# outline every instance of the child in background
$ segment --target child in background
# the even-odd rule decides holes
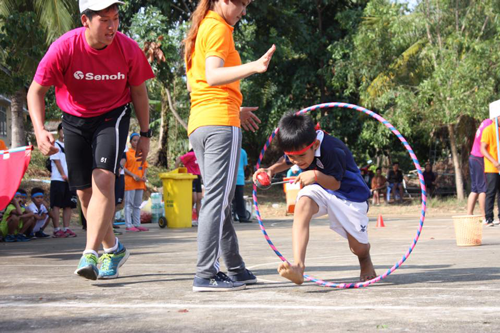
[[[192,190],[192,199],[193,205],[196,211],[196,218],[192,222],[193,226],[197,226],[198,222],[197,221],[201,207],[202,193],[202,182],[201,175],[198,163],[194,152],[192,148],[185,154],[177,158],[175,164],[175,168],[178,168],[181,163],[187,168],[187,172],[197,176],[197,179],[193,179]]]
[[[287,178],[293,177],[297,177],[302,171],[297,165],[293,165],[287,172]]]
[[[31,234],[35,224],[34,214],[23,207],[23,195],[27,195],[25,191],[19,188],[14,197],[6,209],[0,224],[0,232],[4,237],[5,242],[25,242],[31,240],[23,234]]]
[[[147,231],[150,229],[140,226],[140,206],[142,202],[143,194],[146,189],[146,185],[145,184],[147,180],[146,176],[147,174],[148,163],[141,164],[141,162],[137,161],[136,152],[138,142],[140,137],[138,133],[132,133],[130,136],[130,147],[126,154],[126,161],[124,166],[125,176],[125,215],[126,231],[133,232]]]
[[[32,203],[28,205],[28,209],[34,214],[35,224],[33,231],[34,235],[38,238],[47,238],[51,236],[46,234],[45,235],[44,230],[49,223],[49,213],[46,207],[46,203],[44,201],[44,195],[45,193],[43,189],[35,187],[31,191],[31,195]]]
[[[303,171],[295,181],[303,186],[298,195],[294,218],[292,233],[292,240],[294,259],[293,265],[286,262],[281,263],[278,269],[279,274],[297,284],[303,284],[304,278],[306,249],[309,239],[309,227],[312,219],[328,214],[330,221],[330,228],[348,240],[349,247],[358,258],[361,270],[360,280],[365,281],[375,278],[376,274],[370,256],[370,246],[367,233],[368,221],[367,213],[370,191],[363,179],[350,151],[343,142],[321,131],[316,131],[314,123],[308,115],[288,113],[279,121],[279,130],[277,135],[278,145],[285,153],[285,157],[267,169],[259,169],[254,175],[254,182],[258,173],[266,172],[271,179],[274,174],[287,170],[292,163],[299,166]]]

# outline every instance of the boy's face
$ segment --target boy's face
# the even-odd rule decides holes
[[[397,165],[396,163],[394,166],[393,164],[393,169],[394,171],[398,171],[399,167],[398,163]]]
[[[32,201],[34,202],[37,207],[38,207],[42,204],[43,198],[43,196],[42,195],[39,195],[32,197]]]
[[[12,201],[13,203],[15,199],[19,204],[21,202],[22,196],[23,195],[18,195],[16,194],[13,199]]]
[[[313,163],[315,155],[315,151],[319,148],[320,143],[317,139],[310,148],[309,148],[304,152],[300,154],[287,154],[287,156],[293,164],[297,165],[300,169],[306,169]],[[304,145],[297,150],[299,151],[307,147],[308,146]]]
[[[133,149],[136,149],[138,141],[139,141],[139,136],[134,136],[130,141],[130,143]]]

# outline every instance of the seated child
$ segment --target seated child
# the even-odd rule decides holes
[[[26,209],[23,204],[23,196],[27,196],[26,191],[19,188],[14,197],[6,209],[0,224],[0,232],[3,235],[6,242],[23,242],[31,240],[23,234],[31,234],[35,223],[34,214]]]
[[[309,227],[311,219],[317,217],[328,214],[330,221],[330,228],[348,240],[349,247],[358,258],[361,270],[360,280],[365,281],[375,278],[376,274],[370,256],[370,246],[367,235],[368,219],[367,214],[370,191],[363,179],[350,151],[343,142],[321,131],[316,131],[314,123],[308,115],[290,113],[283,116],[279,123],[279,130],[277,134],[278,145],[285,153],[285,157],[267,169],[258,169],[254,175],[254,182],[257,173],[266,172],[271,179],[274,174],[287,170],[293,164],[299,166],[303,171],[295,181],[303,186],[297,197],[292,232],[292,240],[294,260],[293,265],[286,262],[281,263],[278,269],[279,274],[297,284],[303,284],[304,278],[306,249],[309,239]]]
[[[32,203],[28,205],[28,209],[34,214],[35,221],[35,225],[33,231],[34,235],[38,238],[46,238],[51,237],[43,232],[49,223],[49,213],[44,202],[44,190],[36,187],[31,190],[31,195]]]

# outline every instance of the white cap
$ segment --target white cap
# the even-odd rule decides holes
[[[109,7],[114,4],[123,4],[125,3],[121,1],[107,0],[79,0],[79,5],[80,13],[84,12],[85,10],[89,9],[93,11],[99,11]]]

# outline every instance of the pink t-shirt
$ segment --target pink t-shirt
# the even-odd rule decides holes
[[[200,171],[195,154],[193,151],[191,151],[180,157],[181,160],[185,167],[186,167],[188,172],[194,175],[200,175]]]
[[[39,64],[34,79],[39,84],[43,86],[55,86],[57,105],[66,113],[85,118],[98,116],[116,108],[131,102],[130,86],[137,86],[154,77],[152,70],[144,54],[136,42],[118,31],[112,44],[101,50],[97,50],[89,46],[85,37],[85,26],[67,32],[53,43]]]
[[[477,157],[483,157],[483,154],[482,154],[480,149],[481,145],[481,140],[482,134],[485,128],[489,126],[493,121],[490,119],[487,119],[483,120],[476,132],[474,141],[471,152],[470,154]]]

